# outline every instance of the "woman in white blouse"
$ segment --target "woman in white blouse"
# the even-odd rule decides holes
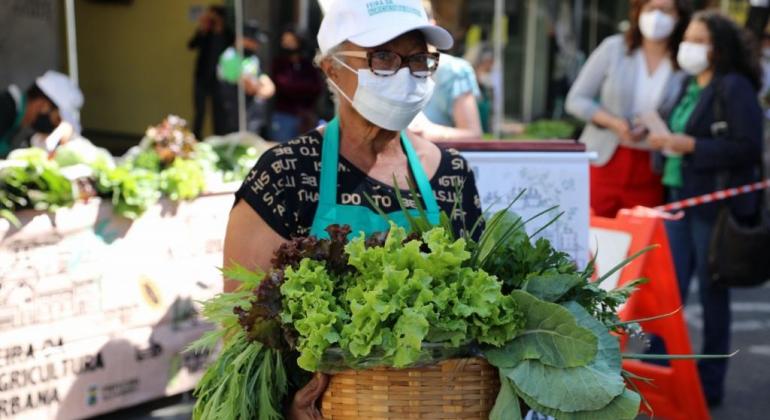
[[[683,33],[689,22],[692,11],[690,0],[631,0],[630,27],[626,33],[609,37],[592,53],[571,89],[567,98],[566,107],[569,113],[585,121],[587,125],[580,139],[597,157],[591,168],[591,204],[594,214],[605,217],[614,217],[619,209],[642,205],[650,207],[663,203],[663,188],[659,176],[653,168],[650,150],[646,140],[646,131],[639,121],[640,116],[655,111],[664,116],[668,114],[677,100],[684,78],[676,63],[676,56]]]

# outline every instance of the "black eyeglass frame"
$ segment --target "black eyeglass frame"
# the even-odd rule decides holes
[[[427,78],[433,75],[439,66],[440,54],[436,52],[423,52],[406,56],[397,53],[392,51],[382,50],[376,51],[341,51],[334,54],[339,56],[366,59],[370,70],[376,75],[382,77],[389,77],[394,75],[401,69],[405,67],[409,68],[411,75],[418,78]],[[392,54],[399,58],[400,63],[398,67],[392,70],[381,70],[375,69],[373,65],[374,55],[383,53]],[[420,56],[427,56],[435,60],[434,66],[428,69],[426,75],[416,74],[414,69],[409,65],[415,58]],[[386,71],[393,71],[390,74],[384,73]]]

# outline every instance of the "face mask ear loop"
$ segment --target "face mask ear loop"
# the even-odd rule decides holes
[[[355,74],[358,74],[358,70],[355,69],[350,66],[345,62],[344,61],[339,59],[335,54],[332,58],[347,69]]]
[[[345,94],[343,90],[330,78],[328,78],[328,82],[335,88],[340,95],[350,103],[353,104],[353,101],[349,98],[347,94]]]
[[[353,104],[353,100],[335,83],[331,77],[328,77],[328,82],[337,90],[339,94],[351,104]],[[357,71],[351,67],[346,63],[335,56],[331,57],[350,71],[358,75],[358,71]]]

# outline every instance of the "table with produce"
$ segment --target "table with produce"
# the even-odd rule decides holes
[[[17,150],[0,163],[0,385],[0,418],[59,419],[82,418],[190,390],[197,382],[211,356],[206,353],[184,353],[184,349],[212,326],[200,318],[198,301],[208,299],[221,290],[221,263],[222,241],[234,190],[269,144],[256,137],[239,134],[197,142],[179,118],[171,117],[148,130],[140,145],[119,159],[81,139],[62,145],[52,155],[41,149]]]

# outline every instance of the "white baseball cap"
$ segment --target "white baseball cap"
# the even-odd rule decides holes
[[[36,84],[58,109],[62,119],[73,125],[79,132],[80,126],[79,111],[83,105],[84,99],[82,92],[74,82],[67,76],[61,73],[49,70],[42,76],[36,79]]]
[[[332,0],[328,6],[317,37],[320,50],[324,54],[347,40],[365,48],[378,46],[386,43],[406,33],[416,30],[421,31],[425,36],[428,43],[441,50],[445,50],[451,48],[454,42],[452,35],[445,29],[430,23],[421,0]]]

